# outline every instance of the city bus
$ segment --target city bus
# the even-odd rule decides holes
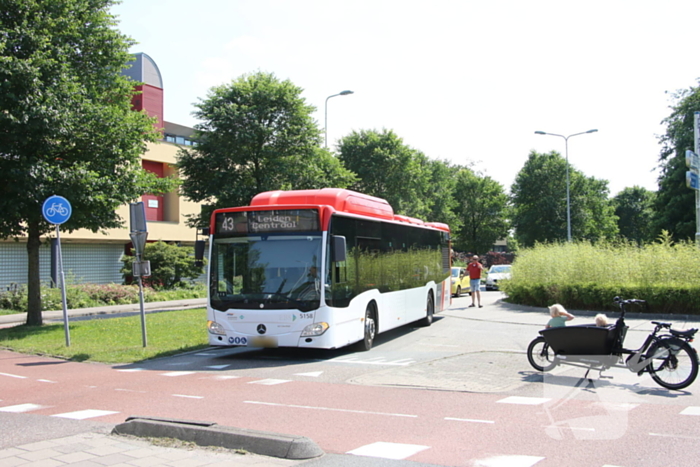
[[[451,299],[450,286],[451,256],[449,227],[442,223],[431,223],[395,214],[387,201],[345,189],[326,188],[315,190],[275,191],[260,193],[253,198],[249,206],[219,209],[212,213],[209,234],[207,324],[209,343],[214,346],[286,347],[334,349],[354,344],[361,350],[370,350],[378,333],[415,322],[429,327],[435,314],[449,307]]]

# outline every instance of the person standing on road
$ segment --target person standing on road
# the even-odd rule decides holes
[[[482,308],[480,290],[481,276],[484,269],[483,265],[478,261],[480,257],[473,255],[467,267],[470,278],[470,287],[472,303],[469,307],[476,307],[475,300],[479,308]]]

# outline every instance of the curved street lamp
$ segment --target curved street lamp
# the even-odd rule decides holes
[[[355,93],[354,92],[350,90],[345,90],[341,92],[327,97],[325,101],[324,122],[324,126],[325,140],[324,147],[327,148],[327,110],[328,100],[333,97],[339,96],[343,96],[351,94]]]
[[[591,133],[597,132],[597,129],[592,129],[587,131],[573,134],[567,136],[556,134],[548,133],[541,131],[535,131],[535,134],[542,135],[548,135],[560,137],[565,140],[566,168],[566,191],[567,213],[567,238],[568,242],[572,242],[571,227],[570,198],[569,164],[568,155],[568,139],[574,136]]]

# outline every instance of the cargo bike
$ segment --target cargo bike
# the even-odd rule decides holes
[[[635,350],[625,348],[624,343],[628,327],[624,321],[627,305],[647,303],[638,299],[624,299],[614,297],[620,309],[620,315],[615,324],[607,326],[581,325],[549,328],[539,331],[540,335],[529,344],[527,352],[529,363],[538,371],[547,372],[560,365],[566,365],[587,368],[585,378],[590,370],[604,371],[612,367],[625,368],[640,375],[647,372],[657,384],[669,389],[677,390],[685,388],[694,382],[698,373],[698,356],[696,350],[690,345],[698,329],[691,329],[682,331],[674,330],[671,323],[652,321],[655,328],[647,337],[641,347]]]

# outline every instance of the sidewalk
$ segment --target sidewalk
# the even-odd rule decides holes
[[[123,305],[106,306],[78,309],[71,309],[67,310],[68,318],[92,316],[112,314],[122,314],[126,315],[136,313],[140,313],[140,303]],[[186,309],[201,308],[206,307],[206,298],[160,302],[148,302],[144,303],[144,309],[146,313],[152,312],[173,311]],[[19,314],[0,315],[0,327],[6,327],[10,325],[25,324],[27,317],[27,313],[17,313]],[[63,321],[63,310],[57,310],[55,311],[44,311],[42,315],[45,322]]]

